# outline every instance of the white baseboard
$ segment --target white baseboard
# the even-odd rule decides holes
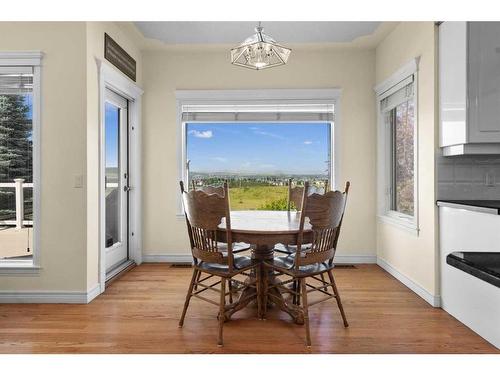
[[[193,259],[192,255],[188,254],[153,254],[151,255],[143,254],[142,259],[143,263],[192,263]]]
[[[193,259],[190,254],[158,254],[148,255],[144,254],[142,258],[143,262],[150,263],[191,263]],[[336,255],[334,259],[335,259],[335,263],[342,264],[377,264],[377,257],[374,255]]]
[[[100,294],[100,288],[98,284],[86,292],[70,291],[22,291],[18,292],[8,291],[0,291],[0,303],[51,303],[74,304],[87,304]]]
[[[101,289],[100,284],[96,284],[94,287],[87,291],[86,298],[86,303],[89,303],[99,295],[101,294]]]
[[[440,307],[441,303],[440,296],[433,295],[417,283],[400,272],[382,258],[378,257],[377,260],[377,264],[386,271],[407,287],[418,295],[433,307]]]
[[[335,255],[334,259],[334,263],[337,264],[376,264],[378,258],[374,255]]]

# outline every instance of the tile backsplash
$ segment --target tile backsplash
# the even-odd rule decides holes
[[[437,176],[438,182],[437,195],[437,199],[463,199],[486,200],[500,200],[500,155],[480,156],[463,156],[443,157],[439,149],[437,157]]]

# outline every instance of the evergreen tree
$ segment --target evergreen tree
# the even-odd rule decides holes
[[[32,142],[31,138],[32,130],[32,121],[29,116],[30,107],[25,102],[23,95],[0,95],[0,182],[11,183],[17,178],[23,178],[27,182],[32,182]],[[5,219],[15,217],[15,207],[14,192],[12,188],[4,188],[0,190],[0,219]]]
[[[29,106],[25,104],[23,95],[0,95],[0,182],[11,182],[16,178],[23,178],[28,182],[32,182],[32,143],[31,139],[32,125],[32,121],[29,117]]]

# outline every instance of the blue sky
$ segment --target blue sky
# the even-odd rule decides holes
[[[31,120],[33,119],[33,111],[32,94],[24,94],[23,96],[23,100],[24,104],[28,106],[29,108],[27,115],[27,118]],[[32,127],[31,130],[28,136],[28,138],[31,142],[32,140],[32,129],[33,131]]]
[[[23,96],[24,104],[29,106],[28,117],[30,119],[32,119],[32,109],[33,111],[32,104],[32,94],[26,94]]]
[[[105,164],[106,167],[118,167],[118,150],[119,144],[118,139],[119,123],[118,116],[119,112],[117,107],[107,102],[105,105]]]
[[[191,172],[218,172],[271,174],[275,173],[296,174],[322,174],[326,171],[329,158],[329,123],[323,123],[226,123],[189,123],[187,127],[187,157],[191,161],[190,168]]]

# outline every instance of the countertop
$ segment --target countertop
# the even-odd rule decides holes
[[[500,215],[500,200],[438,200],[437,203],[438,206],[442,206],[455,208],[470,209],[470,210]]]
[[[496,252],[453,252],[447,256],[446,261],[448,264],[478,278],[500,288],[500,253]]]

